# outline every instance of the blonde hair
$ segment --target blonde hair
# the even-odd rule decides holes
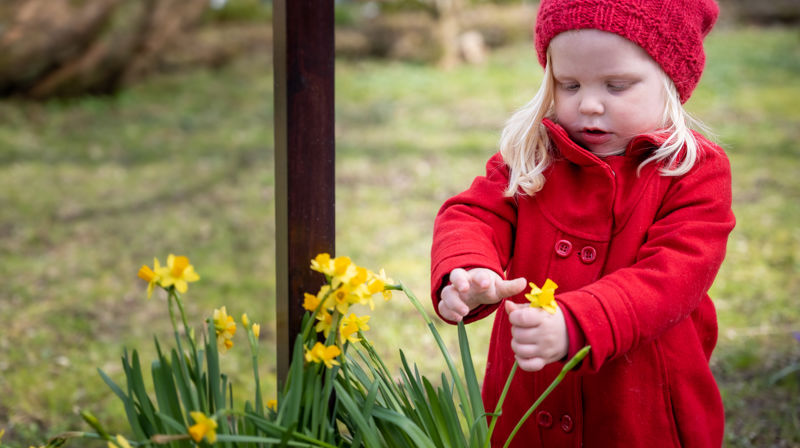
[[[552,146],[546,128],[542,122],[544,118],[555,119],[554,106],[554,94],[555,84],[548,51],[543,80],[538,91],[532,99],[509,118],[502,132],[500,140],[500,152],[510,171],[509,183],[504,195],[511,197],[515,195],[521,190],[530,197],[543,188],[545,181],[544,172],[552,162],[556,150]],[[663,83],[666,99],[660,131],[667,133],[668,137],[650,156],[639,165],[637,175],[646,164],[653,162],[663,164],[659,169],[660,174],[666,176],[679,176],[687,173],[697,161],[700,149],[691,128],[699,129],[708,132],[707,128],[684,109],[675,85],[669,77],[662,71]]]

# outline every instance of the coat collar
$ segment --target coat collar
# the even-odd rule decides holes
[[[605,163],[602,159],[580,146],[571,139],[563,127],[549,119],[545,118],[542,123],[546,128],[550,137],[561,156],[574,163],[580,166],[589,166],[602,165]],[[652,133],[650,134],[644,134],[634,137],[629,143],[622,157],[633,159],[638,159],[643,155],[647,154],[653,149],[659,147],[669,136],[664,133]]]

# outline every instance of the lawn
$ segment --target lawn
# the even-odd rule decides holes
[[[43,443],[43,437],[69,429],[86,429],[76,410],[89,409],[116,431],[123,431],[124,411],[96,373],[97,366],[120,380],[119,358],[124,347],[139,349],[146,360],[153,354],[152,334],[166,342],[172,333],[162,295],[147,301],[144,284],[135,277],[140,265],[173,253],[188,255],[202,278],[186,295],[187,312],[196,326],[222,304],[235,316],[245,312],[262,326],[262,370],[267,398],[275,391],[274,306],[273,90],[270,60],[255,58],[219,70],[161,75],[116,96],[33,104],[17,101],[0,101],[0,397],[0,429],[7,429],[3,442],[12,447]],[[712,290],[720,321],[720,339],[711,363],[722,390],[727,413],[726,446],[800,446],[800,371],[791,369],[800,365],[800,207],[800,35],[793,29],[718,29],[707,40],[708,69],[688,108],[707,123],[730,155],[734,178],[734,210],[739,220],[729,243],[727,259]],[[382,268],[427,299],[431,227],[439,204],[467,186],[493,152],[504,120],[533,95],[541,74],[530,43],[497,50],[486,65],[443,71],[427,66],[397,62],[339,60],[336,71],[337,158],[336,163],[337,251],[372,269]],[[376,307],[369,336],[396,368],[398,346],[428,374],[443,369],[421,318],[400,297]],[[249,357],[242,338],[223,360],[241,395],[249,391]],[[490,326],[489,320],[469,326],[476,366],[482,371]],[[456,329],[442,325],[441,329],[453,344]]]

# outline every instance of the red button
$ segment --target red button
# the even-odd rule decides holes
[[[561,429],[566,433],[568,433],[572,431],[573,427],[573,422],[572,418],[568,415],[564,414],[561,418],[560,422],[561,426]]]
[[[582,248],[579,255],[582,262],[589,264],[593,263],[596,259],[596,249],[591,246],[587,246]]]
[[[562,257],[567,257],[571,253],[572,249],[572,244],[570,241],[561,239],[557,242],[555,246],[555,250],[556,254]]]
[[[540,411],[537,415],[537,422],[539,426],[546,428],[550,428],[553,424],[553,420],[552,416],[549,412],[545,411]]]

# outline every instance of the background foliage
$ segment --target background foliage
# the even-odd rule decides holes
[[[136,273],[140,265],[172,252],[188,254],[203,279],[184,297],[191,322],[197,322],[224,303],[233,316],[245,312],[261,323],[263,390],[274,390],[274,256],[271,65],[268,56],[248,58],[221,69],[159,75],[114,97],[93,97],[37,103],[9,100],[0,101],[0,386],[0,428],[7,428],[3,442],[13,447],[41,443],[44,436],[84,425],[75,411],[88,408],[114,428],[123,428],[123,412],[96,374],[97,366],[119,381],[122,346],[139,347],[146,359],[152,333],[167,338],[171,330],[158,295],[149,303]],[[727,409],[726,446],[797,446],[800,442],[800,376],[792,367],[800,362],[800,312],[796,301],[800,291],[800,179],[797,175],[800,158],[800,37],[793,28],[719,27],[707,43],[708,68],[688,107],[711,127],[730,155],[734,177],[734,210],[739,220],[730,240],[728,257],[712,291],[720,318],[720,340],[712,361]],[[534,94],[541,73],[529,42],[498,48],[486,64],[443,71],[427,65],[397,61],[350,59],[337,61],[337,252],[368,266],[382,267],[424,298],[428,282],[430,235],[434,215],[444,199],[466,187],[495,149],[502,121]],[[426,363],[436,348],[409,304],[394,300],[373,314],[371,340],[391,360],[399,344],[425,372],[440,371],[443,366]],[[239,388],[247,385],[249,355],[243,340],[222,359],[229,372],[240,371]],[[482,371],[490,324],[489,320],[468,326],[477,368]],[[455,349],[455,327],[440,327]]]

